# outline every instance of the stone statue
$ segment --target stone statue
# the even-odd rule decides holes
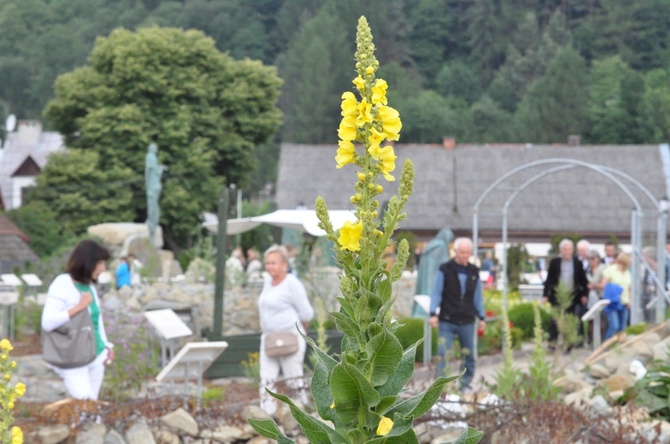
[[[434,285],[439,266],[449,260],[449,245],[454,236],[453,232],[448,228],[443,228],[438,233],[436,237],[429,241],[422,252],[416,281],[415,292],[416,295],[430,295]],[[415,302],[412,315],[415,316],[424,316],[427,314]]]
[[[159,200],[162,188],[161,181],[162,174],[168,167],[158,164],[157,155],[158,146],[153,142],[148,145],[148,151],[145,160],[145,175],[147,202],[147,218],[146,223],[149,229],[150,240],[153,242],[156,229],[159,223],[160,213]]]

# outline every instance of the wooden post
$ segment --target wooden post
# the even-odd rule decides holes
[[[227,234],[228,196],[229,191],[227,186],[224,186],[220,193],[218,205],[218,225],[216,245],[217,245],[216,274],[214,301],[214,318],[213,333],[216,338],[221,338],[223,330],[223,317],[224,299],[226,248]]]

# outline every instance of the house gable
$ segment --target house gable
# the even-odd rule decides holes
[[[39,166],[31,156],[28,156],[18,168],[14,172],[10,177],[25,176],[37,176],[41,172],[41,168]]]

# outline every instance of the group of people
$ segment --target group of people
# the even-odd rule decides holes
[[[253,248],[248,248],[246,258],[245,258],[242,247],[237,246],[232,252],[230,257],[226,261],[226,267],[227,271],[241,275],[245,273],[248,279],[261,279],[262,265],[259,253]]]
[[[296,379],[302,376],[306,342],[298,332],[305,333],[314,313],[304,286],[294,274],[289,272],[289,253],[285,247],[276,245],[269,248],[264,255],[266,278],[257,302],[262,333],[260,352],[261,405],[270,415],[276,411],[275,400],[266,393],[265,388],[273,389],[280,372],[286,378]],[[64,326],[78,313],[87,311],[91,318],[96,346],[96,358],[82,366],[70,368],[50,366],[63,380],[71,398],[97,400],[100,392],[106,367],[114,361],[114,346],[107,337],[103,320],[101,300],[94,286],[98,278],[106,269],[111,254],[103,246],[92,240],[84,240],[77,245],[68,260],[65,272],[54,279],[48,290],[41,321],[42,329],[48,333]],[[265,345],[265,337],[274,332],[292,332],[298,344],[296,351],[284,356],[267,356]],[[249,255],[250,260],[246,267],[257,267],[259,275],[261,266],[257,256]],[[122,276],[129,271],[122,269]],[[129,263],[125,260],[122,265]]]
[[[631,256],[627,253],[621,252],[609,241],[605,246],[605,255],[602,259],[598,252],[590,248],[589,242],[583,239],[578,242],[576,256],[574,243],[568,239],[563,239],[559,244],[559,257],[551,259],[546,280],[544,284],[543,301],[558,307],[557,290],[559,283],[565,283],[571,292],[570,304],[565,311],[580,318],[596,303],[601,299],[609,299],[610,303],[605,309],[607,324],[605,339],[609,338],[623,330],[627,326],[630,314],[631,292]],[[554,345],[558,337],[558,328],[553,320],[549,330],[549,342]],[[582,332],[580,322],[580,333],[586,334],[589,332]]]

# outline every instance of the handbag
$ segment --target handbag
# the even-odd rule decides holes
[[[97,357],[96,344],[92,320],[88,310],[84,309],[76,314],[66,323],[60,327],[49,332],[42,330],[41,334],[42,342],[43,359],[48,363],[60,368],[67,369],[81,367],[90,363]]]
[[[265,354],[269,357],[279,357],[293,354],[298,351],[299,346],[297,334],[290,332],[272,332],[265,334]]]
[[[623,291],[623,287],[617,284],[612,283],[608,283],[604,286],[603,293],[603,299],[609,300],[610,304],[604,308],[607,311],[622,311],[623,307],[620,302],[621,295]]]

